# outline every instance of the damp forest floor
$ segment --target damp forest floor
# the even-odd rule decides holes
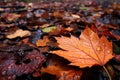
[[[120,5],[119,0],[115,2],[97,0],[97,1],[91,0],[93,1],[87,0],[82,1],[80,0],[42,0],[34,2],[28,2],[28,0],[23,0],[24,2],[20,1],[0,1],[0,80],[110,80],[110,76],[112,80],[120,80]],[[108,45],[97,48],[98,51],[104,51],[104,55],[101,56],[104,57],[104,68],[98,64],[94,64],[91,66],[87,64],[94,62],[94,58],[87,62],[87,55],[84,59],[79,56],[85,54],[79,50],[78,53],[74,50],[81,48],[81,46],[88,45],[87,47],[82,50],[89,51],[90,49],[94,49],[94,46],[91,48],[89,43],[84,42],[84,40],[89,42],[92,38],[93,45],[97,44],[97,37],[101,38],[99,37],[104,36],[107,41],[111,41],[111,44],[108,48]],[[108,57],[107,50],[111,50],[112,57]],[[83,65],[80,64],[82,61],[88,63],[84,64],[89,66],[80,67]],[[102,39],[98,41],[103,43],[108,44],[107,42],[105,43]],[[74,60],[78,63],[70,65]],[[54,51],[61,51],[61,52],[53,54]],[[81,34],[83,39],[83,44],[78,41],[82,41]],[[88,29],[88,33],[84,33],[86,29]],[[73,44],[82,44],[77,48],[78,46]],[[96,52],[97,57],[101,57]],[[92,56],[91,53],[87,53],[87,54]],[[88,37],[84,35],[90,34]],[[96,36],[91,36],[94,34]],[[71,51],[76,53],[69,52]],[[67,53],[61,53],[66,52]]]

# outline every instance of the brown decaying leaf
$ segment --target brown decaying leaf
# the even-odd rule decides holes
[[[56,11],[56,12],[53,13],[53,16],[57,18],[62,18],[63,17],[63,13],[61,12]]]
[[[118,40],[120,40],[120,36],[112,33],[111,31],[110,33],[111,35]]]
[[[45,28],[51,25],[47,23],[42,25],[41,24],[40,28]]]
[[[58,28],[53,30],[48,34],[51,35],[60,35],[58,34],[62,35],[60,34],[65,34],[74,30],[75,29],[71,27],[65,28],[61,26],[58,26],[60,27],[56,27]]]
[[[56,79],[63,80],[80,80],[82,74],[82,70],[71,67],[66,64],[63,63],[66,63],[62,61],[64,60],[58,59],[61,57],[53,56],[52,57],[49,61],[49,65],[48,66],[44,68],[45,67],[42,67],[41,72],[44,73],[48,73],[56,76],[58,78]]]
[[[20,16],[21,18],[21,15],[14,13],[7,13],[3,14],[3,16],[6,20],[11,21],[18,19]]]
[[[57,42],[59,43],[59,47],[63,49],[64,50],[51,51],[52,54],[55,54],[60,56],[63,57],[71,62],[70,66],[71,65],[73,65],[78,66],[82,68],[87,66],[90,67],[94,65],[99,65],[103,66],[105,64],[112,58],[113,58],[112,51],[112,42],[109,42],[104,35],[100,39],[97,34],[92,31],[92,30],[87,27],[86,28],[82,33],[80,37],[80,39],[76,38],[77,37],[71,36],[70,38],[62,36],[63,37],[56,37]]]
[[[5,47],[5,52],[1,52],[0,55],[1,56],[2,54],[2,57],[0,57],[1,58],[0,61],[0,80],[15,80],[16,76],[20,76],[24,74],[32,73],[42,66],[41,64],[45,61],[45,57],[37,50],[30,51],[26,51],[29,50],[31,48],[32,50],[32,47],[31,47],[27,45],[21,44],[23,45],[10,46],[6,48]],[[12,51],[12,54],[8,54],[9,51]],[[25,61],[29,60],[30,60],[27,64]],[[21,53],[23,50],[23,54],[21,55],[18,54],[22,54]],[[21,51],[20,53],[19,51],[20,49]],[[26,52],[26,53],[24,52],[25,50]],[[17,51],[15,51],[16,49]]]
[[[36,45],[39,46],[46,46],[47,42],[50,42],[48,38],[48,36],[44,36],[43,39],[41,39],[37,40]]]
[[[4,24],[2,23],[1,22],[0,27],[11,27],[15,25],[13,24]]]
[[[119,62],[120,62],[120,55],[115,55],[115,59]]]
[[[36,46],[30,42],[29,43],[29,38],[27,38],[29,37],[25,38],[18,43],[19,45],[24,44],[28,45],[32,47],[36,48]]]
[[[26,30],[19,29],[14,33],[6,36],[7,38],[12,39],[18,37],[23,37],[31,35],[30,31]]]
[[[109,30],[107,27],[107,26],[96,27],[92,25],[91,29],[95,32],[99,34],[100,35],[102,35],[109,36],[118,40],[120,40],[120,36],[115,34],[114,34],[110,31]]]

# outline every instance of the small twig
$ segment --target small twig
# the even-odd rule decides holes
[[[103,65],[103,67],[109,78],[109,80],[112,80],[111,76],[106,67]]]

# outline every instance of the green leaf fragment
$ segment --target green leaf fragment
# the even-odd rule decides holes
[[[87,7],[82,6],[80,7],[78,8],[82,10],[87,10]]]
[[[43,28],[42,31],[48,33],[56,29],[58,27],[54,26],[50,26],[50,27]]]

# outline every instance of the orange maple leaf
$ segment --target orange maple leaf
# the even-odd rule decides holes
[[[57,42],[59,43],[59,47],[63,49],[64,50],[51,51],[51,53],[58,55],[62,57],[63,57],[71,62],[70,66],[71,65],[73,65],[78,66],[82,68],[87,66],[90,67],[94,65],[99,65],[103,66],[105,64],[112,58],[113,58],[112,51],[112,42],[110,42],[105,38],[107,37],[103,36],[99,38],[97,34],[90,29],[91,28],[86,27],[86,28],[82,33],[80,37],[80,39],[73,36],[72,35],[69,39],[69,37],[63,37],[65,36],[60,37],[56,37]]]

